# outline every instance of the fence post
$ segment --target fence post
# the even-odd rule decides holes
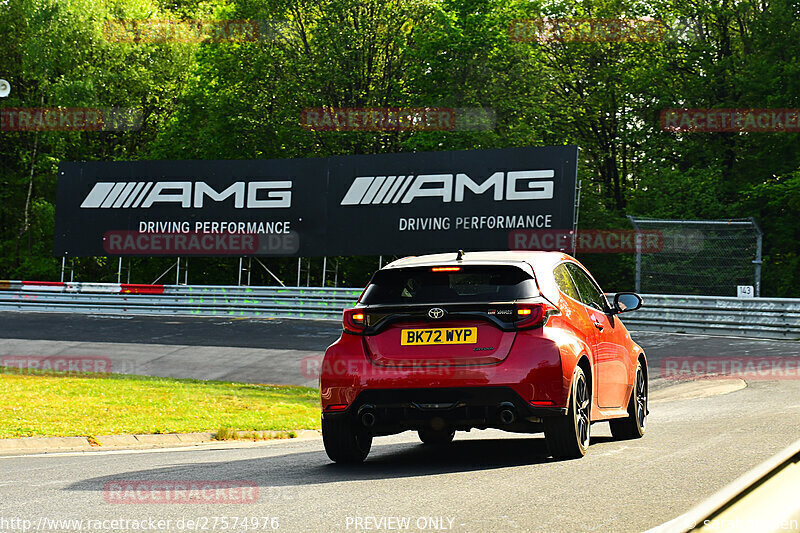
[[[636,232],[636,250],[635,273],[635,292],[641,292],[641,241],[638,237],[639,226],[634,218],[630,215],[627,216],[633,227]]]
[[[763,233],[753,217],[750,218],[756,231],[756,256],[753,262],[755,271],[755,297],[760,297],[761,272],[762,264],[762,255]]]

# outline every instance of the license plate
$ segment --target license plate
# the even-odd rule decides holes
[[[477,327],[471,327],[469,328],[445,328],[423,329],[405,329],[401,330],[401,345],[428,345],[451,344],[473,344],[477,343]]]

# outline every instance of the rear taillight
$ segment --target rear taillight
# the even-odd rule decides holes
[[[526,329],[540,327],[545,325],[550,316],[561,314],[558,308],[549,303],[518,303],[516,306],[516,315],[514,324],[517,329]]]
[[[343,312],[343,327],[346,332],[350,333],[359,334],[363,333],[366,326],[366,315],[362,309],[348,309]]]

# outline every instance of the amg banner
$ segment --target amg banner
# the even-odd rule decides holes
[[[578,148],[574,146],[386,154],[274,160],[79,162],[61,163],[59,170],[54,251],[56,256],[186,256],[190,255],[285,256],[400,255],[447,251],[509,249],[509,237],[520,230],[571,229],[573,225]]]

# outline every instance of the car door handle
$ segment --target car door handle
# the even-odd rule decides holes
[[[592,321],[593,325],[600,331],[604,331],[602,330],[604,329],[601,323],[596,321]]]

